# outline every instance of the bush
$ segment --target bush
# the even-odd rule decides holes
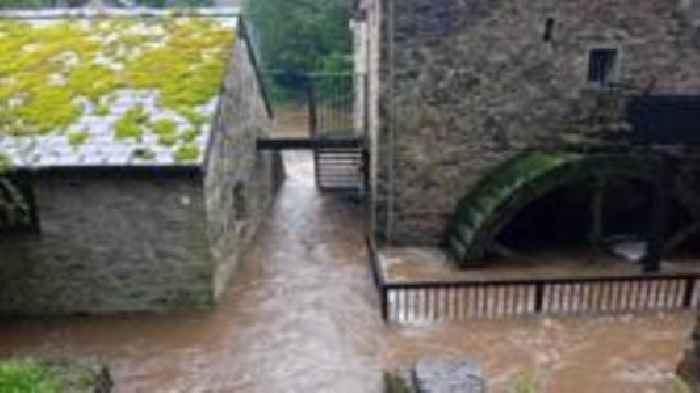
[[[540,382],[535,374],[531,372],[522,372],[515,377],[513,381],[512,386],[511,393],[541,393],[542,391]]]
[[[260,50],[263,67],[276,73],[271,79],[271,94],[275,100],[289,100],[304,93],[307,81],[304,75],[311,72],[352,72],[351,54],[352,50],[352,38],[349,26],[350,14],[350,2],[346,0],[307,0],[303,1],[279,0],[244,0],[244,11],[251,21],[253,28],[253,41]]]
[[[8,360],[6,361],[0,361],[0,392],[4,393],[8,392],[17,393],[62,393],[62,384],[60,378],[47,368],[31,360]]]

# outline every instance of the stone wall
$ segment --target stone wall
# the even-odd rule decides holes
[[[69,313],[101,313],[118,311],[159,310],[207,306],[212,304],[212,261],[207,236],[201,173],[194,169],[186,172],[169,174],[105,171],[39,172],[33,176],[35,208],[39,218],[39,234],[5,235],[0,241],[0,313],[37,315]]]
[[[395,243],[436,243],[441,241],[447,220],[458,202],[484,173],[523,149],[557,149],[566,141],[563,135],[597,131],[589,126],[610,109],[605,98],[608,93],[587,81],[589,50],[595,48],[617,48],[621,60],[614,81],[626,88],[625,94],[656,93],[697,93],[700,86],[700,40],[700,31],[683,3],[675,0],[634,3],[606,0],[596,1],[458,0],[375,0],[364,2],[371,19],[379,19],[379,27],[370,30],[371,41],[379,48],[379,67],[375,70],[379,95],[375,97],[378,121],[372,125],[376,231],[378,236]],[[548,18],[554,22],[550,40],[543,39]]]
[[[425,358],[419,360],[412,369],[401,369],[384,373],[384,393],[447,393],[451,392],[470,393],[485,393],[486,385],[480,366],[474,361],[468,358],[461,359],[451,358],[435,359]]]
[[[256,147],[256,139],[271,129],[271,118],[267,112],[246,40],[240,37],[236,41],[230,63],[230,71],[224,82],[224,88],[214,124],[213,138],[208,157],[205,184],[207,199],[207,217],[209,224],[209,234],[216,263],[213,286],[216,298],[221,294],[247,245],[251,241],[266,210],[272,201],[276,190],[283,177],[282,161],[279,153],[267,151],[259,152]]]
[[[278,154],[256,152],[256,138],[267,130],[270,123],[245,40],[238,38],[234,48],[203,167],[109,168],[85,168],[41,170],[31,175],[35,211],[38,216],[38,233],[14,233],[0,237],[0,314],[38,315],[135,311],[157,311],[210,307],[223,291],[243,252],[251,241],[283,175],[282,163]]]
[[[678,373],[683,380],[690,386],[693,393],[697,393],[700,392],[700,316],[699,314],[695,328],[690,338],[688,348],[682,361],[678,368]]]

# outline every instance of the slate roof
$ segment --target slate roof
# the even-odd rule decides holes
[[[19,69],[4,75],[0,64],[0,112],[0,152],[16,168],[143,166],[185,166],[200,165],[204,159],[213,120],[218,104],[218,88],[210,94],[206,90],[197,97],[188,107],[179,103],[177,93],[144,87],[157,72],[146,72],[147,82],[138,82],[140,75],[128,75],[129,67],[150,51],[156,51],[178,38],[178,45],[188,46],[186,35],[170,36],[172,23],[180,24],[204,22],[209,28],[230,32],[232,40],[237,23],[237,9],[219,10],[213,11],[200,11],[196,17],[176,17],[164,12],[111,10],[107,12],[87,10],[69,11],[21,11],[0,13],[0,50],[4,50],[1,41],[13,38],[9,23],[29,23],[33,32],[58,24],[71,29],[80,29],[89,39],[101,47],[82,59],[64,50],[53,57],[63,59],[65,70],[62,75],[46,74],[46,86],[32,91],[39,92],[50,91],[52,85],[70,86],[71,69],[87,64],[109,69],[119,77],[119,83],[112,89],[97,97],[86,97],[79,92],[71,95],[71,102],[81,114],[71,118],[69,124],[60,124],[50,129],[39,129],[31,121],[21,117],[23,105],[31,105],[32,94],[25,94],[20,87],[11,94],[2,90],[11,82],[23,81],[15,75],[46,72],[32,69]],[[116,130],[117,123],[129,112],[137,109],[144,115],[138,136],[121,137]],[[213,76],[210,68],[203,66],[221,63],[203,60],[202,67],[193,65],[190,70],[185,70],[189,79],[183,78],[183,88],[192,80],[215,77],[216,86],[221,86],[225,70]],[[207,48],[189,55],[206,59],[219,56],[224,62],[231,52],[230,41],[221,40],[221,51],[215,46],[220,44],[214,42]],[[156,132],[154,124],[163,119],[175,126],[169,141]],[[145,39],[125,49],[119,40],[122,34],[137,36],[142,33]],[[53,42],[38,42],[23,45],[20,54],[51,46]],[[113,22],[126,20],[130,23],[114,23],[107,32],[98,33],[99,27]],[[119,57],[109,58],[106,49],[111,43]],[[192,39],[205,37],[207,34],[192,34]],[[170,70],[164,65],[161,72],[166,73]]]

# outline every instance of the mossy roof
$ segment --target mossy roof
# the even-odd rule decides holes
[[[202,161],[233,43],[237,21],[235,17],[161,15],[76,18],[0,19],[0,150],[15,167],[128,166],[146,165],[151,166],[196,165]]]

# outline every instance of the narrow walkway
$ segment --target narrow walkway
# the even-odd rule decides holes
[[[385,326],[381,320],[367,267],[361,207],[317,194],[313,182],[313,169],[310,153],[285,153],[289,176],[271,213],[221,304],[214,311],[173,315],[146,315],[17,321],[0,321],[0,355],[79,356],[98,357],[111,365],[118,393],[381,393],[381,369],[409,365],[422,356],[472,356],[482,364],[489,381],[489,392],[508,393],[514,377],[521,371],[533,372],[542,379],[546,392],[590,393],[592,385],[598,393],[670,392],[670,381],[694,319],[688,314],[607,317],[563,320],[535,320],[476,321],[416,327]]]

